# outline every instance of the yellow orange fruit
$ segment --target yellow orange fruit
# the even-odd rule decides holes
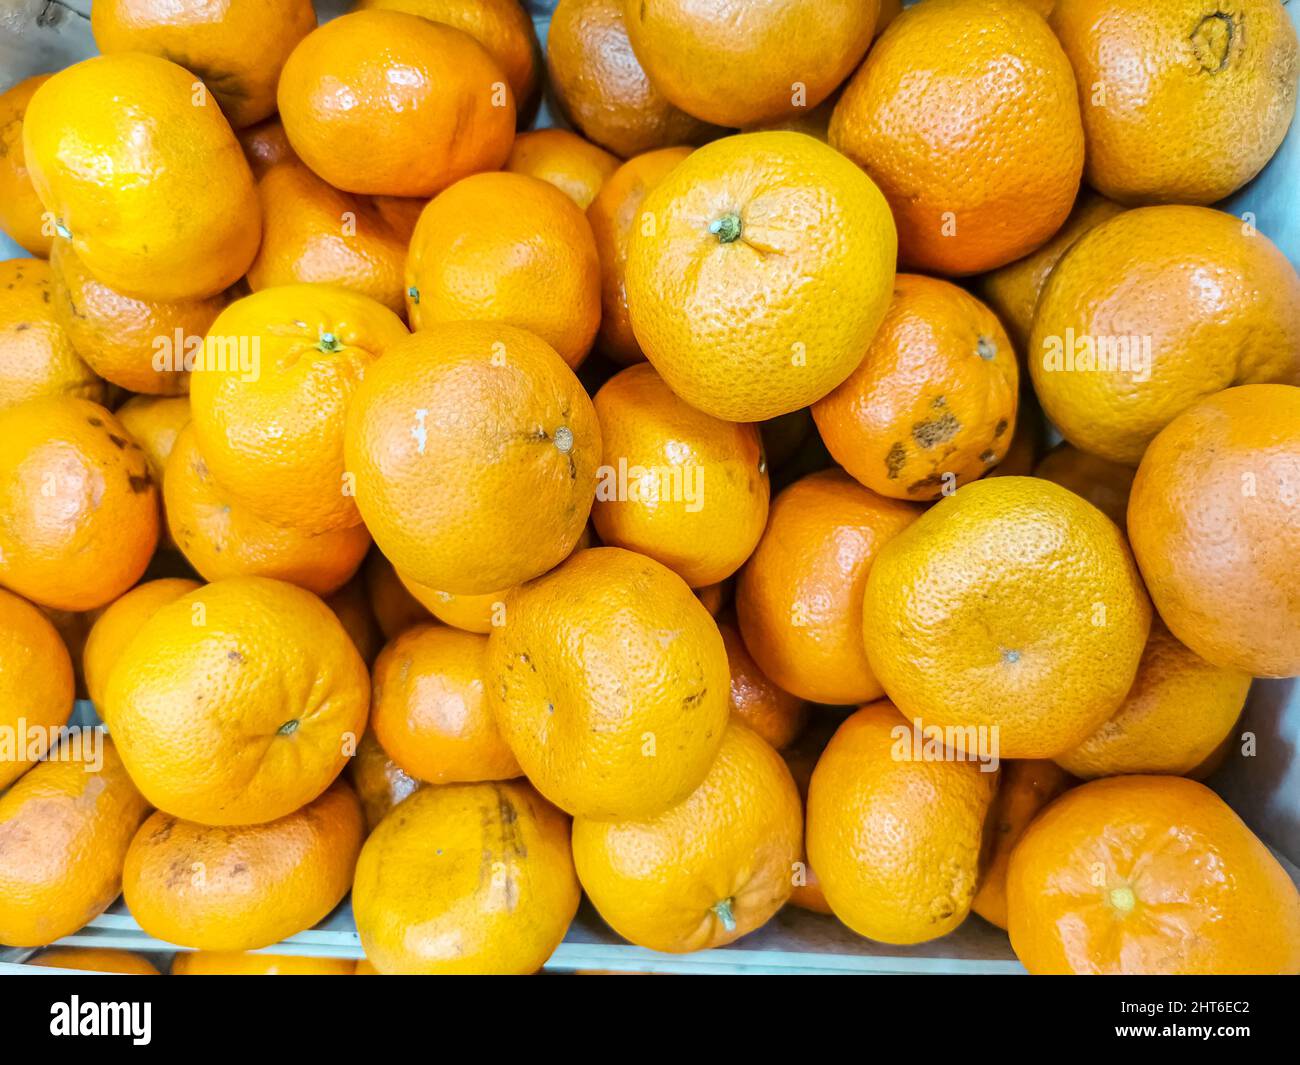
[[[518,134],[505,167],[507,171],[537,178],[555,186],[571,198],[584,212],[608,178],[621,164],[617,157],[568,130],[550,128]]]
[[[40,74],[20,81],[0,94],[0,229],[31,254],[43,258],[48,256],[54,233],[52,219],[47,219],[45,209],[32,183],[27,167],[23,143],[23,122],[28,103],[35,92],[51,75]]]
[[[58,729],[66,723],[72,710],[74,694],[74,669],[69,653],[57,629],[39,609],[17,596],[0,589],[0,790],[8,786],[48,753]]]
[[[137,395],[131,397],[114,412],[121,424],[142,449],[155,483],[161,485],[166,464],[180,432],[190,420],[190,406],[188,397],[166,397]]]
[[[105,948],[56,947],[44,951],[27,961],[27,965],[130,975],[161,975],[155,965],[144,956],[129,951]]]
[[[726,647],[730,676],[730,707],[733,718],[738,719],[774,748],[781,751],[796,739],[803,727],[807,716],[807,704],[801,699],[779,688],[762,672],[748,652],[737,629],[731,623],[721,622],[718,626]]]
[[[372,729],[368,729],[361,739],[347,770],[350,781],[361,803],[368,833],[373,831],[391,809],[421,787],[421,783],[408,775],[384,751]]]
[[[369,665],[380,649],[381,633],[371,608],[363,575],[359,571],[339,589],[323,600],[338,618],[364,661]]]
[[[477,594],[460,595],[436,590],[407,578],[401,578],[403,587],[436,618],[445,624],[468,632],[485,634],[490,632],[492,628],[505,623],[506,616],[505,603],[513,589]]]
[[[374,616],[384,639],[390,640],[412,625],[429,620],[432,615],[406,588],[390,562],[377,550],[372,550],[362,570],[368,599]]]
[[[255,180],[259,181],[269,169],[284,162],[296,159],[282,124],[276,116],[253,126],[237,131],[237,136]]]
[[[1063,441],[1044,456],[1033,469],[1033,475],[1052,481],[1075,492],[1102,511],[1121,528],[1125,528],[1128,500],[1135,473],[1132,467],[1104,459],[1080,450]]]
[[[96,618],[87,637],[83,653],[83,664],[89,700],[102,707],[109,674],[127,646],[144,622],[163,606],[201,587],[199,582],[183,578],[164,578],[141,583],[107,606]]]
[[[177,954],[172,964],[171,975],[218,975],[222,976],[259,975],[319,976],[330,975],[354,975],[356,967],[355,959],[323,956],[299,956],[258,952],[224,951],[185,951]]]

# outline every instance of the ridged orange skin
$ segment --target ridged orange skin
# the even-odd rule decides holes
[[[522,781],[451,785],[419,790],[385,818],[365,844],[357,868],[352,900],[358,930],[367,960],[382,974],[473,974],[524,975],[536,972],[559,945],[578,907],[580,891],[571,856],[569,820]]]
[[[317,174],[335,188],[358,194],[429,198],[469,173],[497,169],[505,162],[515,135],[515,98],[500,67],[474,38],[458,29],[395,10],[365,10],[343,15],[317,28],[298,45],[285,64],[277,89],[280,117],[293,150]]]
[[[584,531],[594,495],[601,437],[594,409],[579,382],[551,347],[529,333],[501,324],[465,321],[424,329],[390,348],[370,369],[350,405],[345,442],[346,468],[356,476],[356,502],[377,544],[405,578],[454,593],[480,594],[513,586],[549,570],[567,556]]]
[[[0,591],[0,728],[11,737],[11,748],[0,761],[0,791],[16,780],[34,764],[27,756],[27,748],[19,745],[19,732],[58,728],[66,723],[73,707],[74,691],[74,669],[69,653],[58,631],[44,613],[25,600],[8,592]]]
[[[18,82],[0,94],[0,229],[31,254],[41,258],[48,257],[54,231],[45,225],[45,209],[32,183],[26,163],[23,142],[23,122],[27,106],[33,94],[51,75],[40,74]]]
[[[424,209],[411,240],[405,275],[408,320],[417,332],[443,323],[466,321],[498,322],[529,331],[552,346],[571,368],[580,365],[590,349],[600,321],[600,264],[591,228],[582,212],[568,196],[545,181],[519,174],[477,174],[444,191]]]
[[[359,570],[337,591],[322,599],[337,617],[368,667],[380,649],[381,636],[377,621],[372,613],[363,575]]]
[[[722,741],[729,713],[729,672],[724,642],[707,611],[678,576],[652,559],[618,548],[594,548],[577,553],[557,569],[519,590],[509,603],[510,623],[490,634],[488,656],[489,695],[499,728],[530,781],[551,801],[573,815],[602,819],[653,817],[686,798],[700,785]]]
[[[999,784],[988,815],[986,831],[991,839],[990,855],[971,907],[974,912],[996,926],[1005,930],[1007,925],[1006,879],[1011,853],[1027,827],[1043,808],[1055,798],[1077,783],[1066,771],[1050,760],[1010,760],[1002,763]]]
[[[276,116],[237,132],[237,136],[255,181],[259,181],[274,166],[297,158],[290,145],[282,124]]]
[[[568,130],[550,128],[522,133],[517,136],[505,166],[508,172],[530,176],[554,185],[571,198],[584,212],[608,178],[620,165],[619,158]]]
[[[811,702],[845,704],[879,698],[883,692],[863,652],[862,599],[869,572],[884,544],[920,517],[920,507],[874,494],[839,469],[816,472],[788,486],[774,501],[765,533],[738,580],[736,598],[738,624],[746,646],[761,671],[779,687]]]
[[[159,534],[158,494],[142,451],[111,413],[97,404],[82,399],[51,397],[34,400],[0,411],[0,584],[43,606],[76,611],[92,610],[117,598],[138,581],[153,554]]]
[[[1291,575],[1300,545],[1300,523],[1296,522],[1294,486],[1300,474],[1300,388],[1286,385],[1249,385],[1227,390],[1191,406],[1155,438],[1138,469],[1129,502],[1128,529],[1138,563],[1159,613],[1177,639],[1210,663],[1260,676],[1300,676],[1300,604],[1291,588]]]
[[[253,291],[295,283],[321,283],[341,286],[374,299],[399,315],[405,312],[403,274],[408,243],[424,201],[384,197],[360,197],[334,189],[298,160],[288,160],[269,169],[257,182],[263,211],[264,235],[258,254],[248,272],[248,282]]]
[[[1077,449],[1067,442],[1062,441],[1038,462],[1033,471],[1033,476],[1052,481],[1075,492],[1102,511],[1122,529],[1126,526],[1127,505],[1135,472],[1132,467],[1107,460]]]
[[[251,825],[282,818],[318,797],[342,770],[365,728],[370,682],[364,663],[334,614],[311,593],[282,582],[246,576],[212,583],[158,609],[123,651],[109,677],[100,716],[109,724],[133,778],[158,809],[207,825]]]
[[[830,144],[864,167],[886,194],[898,225],[900,261],[908,268],[955,276],[990,270],[1028,254],[1052,236],[1065,220],[1077,195],[1084,158],[1084,138],[1073,74],[1068,59],[1043,19],[1020,0],[941,0],[905,10],[884,32],[841,96],[829,128]]]
[[[390,810],[423,785],[403,771],[384,751],[371,728],[363,736],[347,769],[349,779],[361,803],[368,833],[374,830]]]
[[[145,956],[124,950],[97,948],[79,948],[61,947],[46,950],[27,961],[28,965],[131,975],[161,975],[159,971]]]
[[[646,356],[677,394],[702,411],[730,421],[762,421],[811,404],[843,381],[859,363],[889,304],[896,256],[894,225],[884,198],[870,179],[841,155],[810,137],[792,132],[762,132],[723,138],[693,152],[644,197],[640,224],[632,230],[626,264],[627,303],[633,330]]]
[[[168,301],[136,298],[122,294],[98,281],[79,259],[70,241],[56,237],[50,254],[52,307],[55,317],[81,358],[100,377],[131,392],[170,396],[187,393],[190,375],[181,368],[155,368],[159,339],[173,340],[178,330],[185,337],[203,337],[228,301],[225,293],[209,297]]]
[[[39,197],[69,234],[77,254],[97,280],[126,295],[155,300],[180,300],[217,295],[244,275],[256,252],[261,233],[261,217],[251,173],[238,142],[214,98],[197,87],[194,74],[164,59],[139,53],[96,56],[59,71],[38,89],[28,105],[23,132],[27,165]]]
[[[860,365],[841,385],[811,406],[818,430],[831,455],[858,481],[881,495],[920,502],[928,501],[980,477],[1003,459],[1013,436],[1021,377],[1014,349],[998,318],[985,304],[950,282],[908,273],[896,276],[893,300]]]
[[[390,562],[377,549],[373,549],[363,567],[363,576],[370,606],[384,640],[391,640],[412,625],[428,621],[432,615],[408,590]]]
[[[53,273],[48,263],[38,259],[15,259],[0,262],[0,409],[41,396],[71,396],[101,403],[105,393],[104,383],[83,360],[54,312],[53,297]]]
[[[726,127],[749,126],[817,106],[853,71],[870,45],[880,12],[880,0],[729,0],[703,5],[680,0],[624,0],[626,27],[636,56],[652,81],[673,104],[700,119]]]
[[[82,745],[36,766],[0,797],[0,943],[16,947],[41,947],[75,932],[106,909],[120,894],[124,859],[134,833],[150,808],[130,779],[112,742],[100,733],[93,752],[88,751],[91,740],[82,735]],[[100,754],[103,766],[94,768]]]
[[[1300,385],[1300,275],[1273,243],[1231,214],[1196,206],[1159,206],[1129,210],[1081,236],[1052,272],[1038,303],[1029,348],[1029,363],[1035,390],[1047,415],[1074,446],[1100,457],[1136,466],[1154,435],[1196,400],[1237,385],[1272,382]],[[1138,381],[1142,368],[1131,353],[1128,373],[1118,357],[1123,351],[1107,352],[1120,371],[1056,369],[1051,356],[1068,354],[1071,335],[1078,353],[1080,338],[1112,338],[1149,339],[1149,377]]]
[[[180,432],[190,420],[190,409],[188,397],[131,396],[115,412],[115,416],[143,451],[151,474],[157,484],[161,484],[166,464]]]
[[[1059,798],[1032,823],[1012,854],[1007,883],[1010,939],[1017,956],[1032,974],[1300,974],[1300,896],[1287,873],[1236,814],[1206,786],[1177,777],[1129,776],[1090,782]]]
[[[957,928],[968,915],[978,884],[986,821],[999,777],[973,761],[916,759],[895,756],[898,730],[907,735],[905,751],[911,751],[911,726],[891,703],[882,700],[862,707],[840,726],[813,770],[807,801],[807,854],[834,914],[855,932],[881,942],[907,945],[933,940]]]
[[[344,462],[343,441],[346,412],[373,361],[409,334],[397,314],[370,298],[342,287],[313,284],[293,284],[259,291],[230,305],[215,321],[208,335],[233,353],[242,344],[253,357],[252,343],[257,344],[255,373],[249,374],[246,366],[196,368],[191,379],[191,414],[196,443],[216,483],[231,499],[271,524],[317,533],[357,526],[361,520]]]
[[[300,956],[232,951],[187,951],[176,954],[172,964],[171,975],[230,976],[260,976],[275,975],[298,976],[334,976],[355,975],[356,960],[348,958]]]
[[[1195,0],[1082,0],[1056,4],[1050,21],[1075,70],[1088,146],[1087,181],[1101,192],[1121,202],[1133,204],[1166,203],[1209,204],[1225,198],[1257,175],[1280,145],[1295,112],[1297,77],[1300,71],[1296,32],[1283,5],[1273,0],[1238,0],[1222,6]]]
[[[641,207],[647,193],[691,153],[688,147],[670,147],[648,152],[630,159],[609,177],[587,210],[587,217],[595,239],[601,268],[601,319],[597,339],[597,348],[615,362],[624,365],[645,360],[633,331],[628,314],[625,278],[628,248],[632,232],[641,222]]]
[[[193,422],[181,431],[167,464],[163,495],[166,519],[172,539],[191,566],[207,581],[248,576],[271,578],[293,584],[323,597],[342,587],[360,567],[372,542],[363,524],[312,534],[297,528],[277,526],[260,518],[217,486],[204,456],[198,450]]]
[[[603,447],[602,470],[591,518],[602,543],[639,552],[676,571],[692,587],[703,587],[729,578],[748,559],[762,534],[768,515],[769,483],[759,430],[754,424],[726,422],[696,410],[675,395],[650,365],[642,363],[621,371],[602,386],[594,398]]]
[[[487,699],[487,637],[439,625],[422,625],[407,630],[386,646],[376,661],[372,678],[371,727],[384,750],[400,768],[417,780],[437,784],[506,780],[522,775],[522,770],[502,737]]]
[[[141,583],[110,604],[96,618],[87,637],[82,658],[89,700],[102,707],[109,674],[126,647],[135,636],[142,624],[163,606],[202,587],[198,581],[182,578],[164,578]]]
[[[746,726],[733,721],[726,729],[717,757],[699,787],[687,799],[652,818],[606,821],[577,817],[573,826],[573,855],[582,887],[607,923],[631,943],[654,950],[677,953],[722,947],[766,923],[790,896],[794,866],[802,854],[803,830],[799,793],[786,765],[772,747]]]
[[[547,36],[547,62],[551,85],[564,116],[591,141],[623,158],[678,144],[696,144],[721,131],[679,109],[651,82],[633,52],[624,21],[624,0],[559,0],[552,15]]]
[[[733,718],[739,720],[775,749],[780,750],[791,744],[799,735],[807,718],[808,705],[801,699],[781,689],[763,674],[746,649],[737,629],[727,621],[718,624],[727,653],[730,675],[730,707]]]
[[[909,720],[920,719],[924,726],[994,729],[1001,758],[1046,758],[1062,754],[1087,738],[1119,708],[1134,679],[1151,622],[1151,606],[1122,532],[1100,511],[1070,491],[1048,481],[1021,477],[1003,477],[971,483],[938,503],[882,548],[868,576],[863,603],[863,629],[867,660],[893,702]]]
[[[123,876],[123,897],[133,917],[152,936],[180,946],[213,951],[242,951],[263,948],[313,926],[327,915],[348,892],[364,836],[364,823],[359,801],[346,783],[337,782],[311,803],[270,823],[220,828],[185,821],[159,810],[140,827],[127,853]]]

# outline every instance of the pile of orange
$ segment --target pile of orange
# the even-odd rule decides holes
[[[1213,207],[1269,163],[1296,110],[1297,39],[1280,0],[1239,0],[1209,17],[1188,0],[809,0],[558,0],[543,49],[518,0],[365,0],[319,28],[310,2],[99,0],[91,24],[101,54],[0,93],[0,227],[35,258],[0,263],[0,945],[43,948],[82,929],[120,896],[147,934],[185,949],[173,973],[532,973],[552,959],[585,895],[614,933],[643,948],[676,953],[720,948],[800,905],[879,943],[915,945],[988,920],[1031,973],[1300,973],[1300,893],[1260,838],[1202,780],[1223,763],[1248,774],[1239,721],[1253,677],[1300,677],[1300,277],[1262,220]],[[350,894],[364,961],[256,953],[317,924]],[[35,964],[151,974],[147,959],[55,947]],[[65,729],[77,694],[90,699],[108,729]]]

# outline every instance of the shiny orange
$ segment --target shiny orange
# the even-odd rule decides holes
[[[52,217],[47,219],[45,208],[35,190],[28,171],[23,144],[23,121],[27,106],[36,89],[50,78],[49,74],[41,74],[21,80],[0,94],[0,229],[31,254],[47,258],[54,233]]]
[[[1063,441],[1045,455],[1032,470],[1034,476],[1046,479],[1066,487],[1097,507],[1121,528],[1125,528],[1127,506],[1135,472],[1131,467],[1110,461],[1082,451]]]
[[[74,694],[74,672],[69,653],[58,631],[42,612],[22,598],[0,590],[0,790],[8,786],[47,754],[56,738],[55,731],[65,724],[72,710]]]
[[[348,777],[362,805],[368,833],[373,831],[393,807],[405,799],[422,785],[398,766],[382,748],[372,729],[367,729],[357,746],[356,752],[347,768]]]
[[[237,135],[255,180],[259,181],[269,169],[284,162],[296,159],[282,124],[276,116],[255,125],[238,131]]]
[[[737,629],[731,623],[721,622],[718,626],[726,649],[730,674],[730,704],[732,715],[750,728],[775,749],[785,748],[797,738],[806,721],[808,708],[803,700],[779,688],[759,668],[745,647]]]
[[[507,171],[540,179],[560,189],[585,211],[597,195],[604,183],[620,165],[619,158],[568,130],[550,128],[518,134],[505,167]]]
[[[127,645],[134,637],[142,624],[163,606],[201,587],[199,582],[183,578],[165,578],[141,583],[113,602],[99,614],[89,632],[83,653],[83,664],[89,700],[102,707],[109,674]]]

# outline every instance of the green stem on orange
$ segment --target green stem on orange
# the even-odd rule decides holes
[[[722,924],[726,932],[730,933],[736,931],[736,923],[732,907],[734,899],[728,898],[718,902],[711,908]]]
[[[736,213],[728,213],[713,221],[709,227],[709,231],[717,237],[721,243],[726,244],[733,242],[740,237],[742,229],[741,219]]]

